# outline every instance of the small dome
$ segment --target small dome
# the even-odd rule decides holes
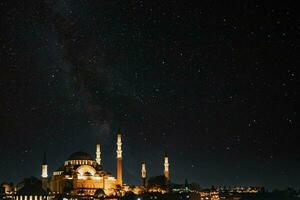
[[[79,152],[76,152],[72,154],[71,155],[68,159],[69,160],[94,160],[91,155],[85,152],[77,151]]]

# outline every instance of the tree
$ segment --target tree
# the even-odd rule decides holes
[[[195,183],[191,183],[190,185],[189,183],[189,189],[194,190],[195,190],[199,191],[201,188],[199,184]]]
[[[168,186],[167,183],[168,182],[165,176],[161,175],[159,176],[157,176],[149,178],[148,183],[148,189],[155,188],[159,188],[165,190],[167,190]]]

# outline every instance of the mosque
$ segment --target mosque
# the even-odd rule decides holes
[[[122,176],[123,172],[122,159],[122,137],[121,133],[117,133],[117,139],[116,160],[117,164],[116,171],[116,178],[109,172],[104,170],[101,161],[101,151],[100,144],[96,145],[95,159],[89,154],[85,152],[79,151],[72,154],[69,157],[63,164],[63,165],[53,172],[52,176],[48,176],[48,167],[45,155],[41,167],[41,177],[43,189],[57,195],[61,194],[80,195],[94,195],[98,193],[102,193],[106,195],[120,195],[121,191],[126,191],[128,187],[125,183],[124,185]],[[169,178],[169,168],[168,157],[165,155],[164,164],[164,174],[168,180]],[[146,166],[143,161],[141,168],[142,187],[145,186],[146,172]]]

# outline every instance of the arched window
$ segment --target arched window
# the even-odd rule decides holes
[[[95,168],[91,167],[93,166],[87,165],[83,165],[79,167],[76,171],[82,176],[84,176],[86,174],[91,174],[93,177],[96,172]]]

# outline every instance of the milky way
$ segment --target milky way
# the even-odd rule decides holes
[[[125,182],[139,183],[140,161],[147,161],[150,176],[162,173],[162,157],[165,151],[170,155],[171,178],[175,182],[183,182],[185,178],[204,186],[215,185],[263,185],[271,188],[292,186],[300,187],[298,170],[300,166],[297,144],[298,134],[296,102],[298,75],[296,71],[298,46],[295,40],[299,33],[294,5],[281,4],[245,3],[230,5],[214,2],[195,5],[191,2],[180,2],[136,1],[124,2],[110,1],[32,0],[28,2],[4,2],[0,4],[3,17],[0,41],[1,45],[1,115],[2,119],[0,149],[3,161],[0,166],[0,180],[17,181],[26,176],[40,176],[40,164],[43,152],[47,152],[50,171],[56,169],[74,151],[83,150],[93,154],[97,141],[103,145],[103,160],[105,168],[115,173],[115,133],[120,127],[124,135],[124,158]]]

